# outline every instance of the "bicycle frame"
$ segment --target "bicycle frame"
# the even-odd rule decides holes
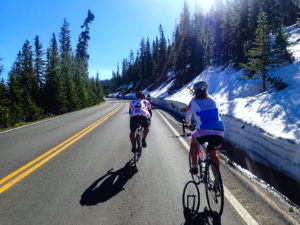
[[[200,183],[204,183],[207,189],[207,186],[209,182],[210,178],[209,173],[207,173],[207,166],[210,161],[211,161],[210,156],[210,155],[207,151],[206,146],[207,148],[207,143],[203,143],[205,144],[199,144],[198,147],[197,164],[198,162],[200,170],[199,173],[195,176],[199,176],[198,177]],[[201,151],[205,152],[201,154],[205,154],[204,158],[201,159],[200,154]]]

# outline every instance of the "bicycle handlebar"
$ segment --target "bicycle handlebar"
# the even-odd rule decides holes
[[[182,126],[183,130],[183,136],[186,136],[185,128],[187,128],[191,131],[194,131],[196,126],[196,123],[191,124],[193,125],[188,126],[187,127],[186,122],[184,118],[182,120],[182,124],[179,124]]]

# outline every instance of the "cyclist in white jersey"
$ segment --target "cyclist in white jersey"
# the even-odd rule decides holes
[[[132,146],[132,152],[136,152],[136,145],[135,134],[138,124],[142,124],[141,125],[144,129],[142,141],[142,147],[147,147],[146,140],[147,135],[148,135],[151,122],[152,113],[151,109],[151,105],[149,101],[145,99],[145,95],[142,91],[138,91],[137,93],[136,91],[136,99],[131,101],[130,104],[129,108],[130,120],[130,131],[131,129],[130,135],[130,139]]]
[[[190,149],[192,156],[192,162],[193,166],[190,172],[197,175],[197,163],[198,145],[203,143],[208,142],[207,150],[211,158],[217,165],[219,168],[219,160],[215,152],[221,147],[224,137],[224,125],[219,115],[218,108],[214,99],[207,93],[208,85],[205,81],[201,81],[197,83],[193,86],[195,96],[189,104],[187,113],[186,114],[186,118],[187,126],[190,126],[193,113],[194,117],[197,123],[196,130],[192,134],[192,141]]]

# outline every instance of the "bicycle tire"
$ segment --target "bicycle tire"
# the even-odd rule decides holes
[[[185,211],[189,210],[188,211],[189,213],[187,214],[191,215],[198,212],[200,204],[200,192],[197,184],[193,181],[189,181],[185,186],[184,189],[182,199],[183,206]],[[191,199],[192,201],[192,202],[190,201]]]
[[[134,167],[137,167],[138,156],[136,151],[132,154],[134,154],[133,160],[134,164]]]
[[[140,154],[142,150],[142,137],[143,127],[140,125],[139,125],[136,131],[136,140],[137,150]]]
[[[209,208],[212,213],[219,217],[221,216],[223,212],[224,202],[224,193],[221,175],[216,163],[211,160],[207,160],[206,173],[206,179],[205,181],[206,185],[205,187],[207,202]]]
[[[193,181],[198,185],[201,183],[201,180],[199,175],[201,174],[199,174],[200,170],[199,157],[197,154],[197,160],[198,164],[197,162],[198,170],[198,174],[194,174],[190,173]],[[189,167],[191,170],[192,166],[192,159],[191,152],[189,152]]]

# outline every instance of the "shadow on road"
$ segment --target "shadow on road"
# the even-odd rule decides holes
[[[182,201],[183,207],[183,212],[185,220],[185,225],[221,225],[221,217],[217,212],[210,210],[205,206],[202,211],[201,209],[199,212],[200,204],[201,206],[200,197],[201,193],[199,189],[199,185],[195,182],[194,181],[190,181],[186,183],[186,184],[183,191]]]
[[[205,207],[203,212],[197,212],[193,211],[188,208],[185,207],[184,210],[184,214],[185,220],[186,220],[184,225],[221,225],[221,218],[216,215]]]
[[[116,195],[123,190],[124,190],[123,186],[127,183],[128,180],[132,178],[137,171],[136,167],[133,164],[133,160],[129,160],[124,167],[116,171],[110,170],[103,176],[97,180],[82,194],[80,202],[81,206],[89,206],[104,202]]]

